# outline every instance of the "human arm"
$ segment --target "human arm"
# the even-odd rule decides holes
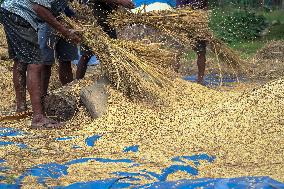
[[[39,18],[40,18],[47,23],[53,28],[60,33],[65,37],[75,43],[79,43],[81,40],[80,36],[75,33],[74,31],[67,28],[59,22],[56,18],[52,13],[52,12],[43,6],[36,3],[33,3],[33,10],[35,11]]]

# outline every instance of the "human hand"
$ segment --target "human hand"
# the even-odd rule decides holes
[[[131,9],[135,8],[135,7],[134,3],[130,0],[116,0],[116,2],[117,4],[129,9]]]
[[[82,37],[80,33],[80,31],[69,29],[67,29],[63,34],[65,38],[66,38],[72,42],[76,44],[78,44],[82,41]]]

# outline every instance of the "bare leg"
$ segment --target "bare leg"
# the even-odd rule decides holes
[[[85,75],[87,68],[88,65],[87,65],[91,58],[91,55],[83,55],[80,59],[77,66],[76,77],[76,79],[83,79]]]
[[[14,87],[16,95],[16,112],[22,112],[27,110],[26,99],[26,78],[27,64],[21,63],[17,61],[14,61],[13,72],[13,79]]]
[[[206,52],[204,51],[200,52],[198,52],[197,55],[198,57],[197,58],[198,74],[197,82],[200,84],[203,84],[204,80],[204,76],[206,63]]]
[[[54,128],[62,126],[61,125],[55,121],[48,118],[44,115],[44,113],[42,103],[42,88],[43,90],[42,81],[42,74],[44,73],[45,65],[37,64],[29,64],[27,70],[27,84],[28,88],[31,98],[32,107],[33,111],[32,128],[40,128],[49,129]]]
[[[41,86],[42,82],[41,76],[44,71],[44,69],[45,65],[37,64],[29,64],[28,67],[27,80],[27,84],[29,92],[31,97],[31,101],[34,115],[43,115],[44,113],[43,111],[41,98],[42,96],[42,89],[43,87]]]
[[[71,64],[71,61],[59,61],[59,78],[63,86],[64,85],[65,85],[73,81],[73,76]]]
[[[49,65],[45,65],[44,69],[41,74],[42,90],[42,95],[41,95],[42,97],[46,95],[47,95],[47,94],[49,83],[50,78],[51,74],[51,67],[53,66]]]

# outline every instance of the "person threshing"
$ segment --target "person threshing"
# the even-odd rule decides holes
[[[203,84],[204,80],[204,76],[206,63],[206,41],[202,40],[197,40],[195,47],[193,50],[197,53],[197,61],[198,71],[197,82],[201,84]],[[194,9],[207,9],[208,7],[208,0],[176,0],[176,5],[177,7],[190,6]]]
[[[75,45],[55,35],[54,32],[50,32],[52,30],[46,23],[43,29],[44,31],[44,36],[40,42],[44,60],[50,63],[55,61],[52,55],[54,50],[57,57],[59,61],[59,78],[63,86],[64,85],[73,81],[73,77],[71,65],[71,61],[77,59],[77,49]],[[134,6],[131,0],[120,0],[96,1],[92,1],[82,0],[84,1],[79,1],[79,3],[88,5],[92,8],[94,16],[96,19],[98,24],[102,27],[103,31],[107,33],[111,38],[116,39],[117,37],[116,30],[107,23],[107,19],[108,15],[114,11],[120,6],[127,8],[133,8]],[[87,69],[87,65],[93,55],[92,51],[89,47],[85,46],[81,46],[81,50],[82,54],[83,54],[78,63],[76,74],[76,79],[80,79],[84,78]],[[69,17],[76,17],[76,10],[75,12],[67,6],[64,12]],[[52,47],[50,47],[50,42],[53,41]]]
[[[98,24],[103,30],[103,31],[107,33],[109,37],[110,37],[116,40],[117,36],[116,30],[112,27],[110,25],[107,21],[107,17],[120,6],[130,9],[134,8],[134,3],[130,0],[89,0],[91,1],[86,1],[83,3],[87,3],[93,10],[94,17],[96,18]],[[83,54],[80,60],[79,59],[76,75],[76,79],[82,79],[85,75],[87,69],[87,65],[93,55],[93,54],[92,50],[88,47],[84,46],[82,46],[81,51],[82,49],[82,54]]]
[[[50,69],[51,65],[42,61],[42,58],[40,48],[38,41],[38,33],[39,25],[45,22],[61,34],[75,43],[79,43],[81,39],[74,31],[68,29],[59,22],[54,15],[56,15],[58,11],[62,11],[60,7],[68,1],[66,0],[20,0],[22,1],[14,0],[5,0],[1,2],[0,13],[0,20],[3,25],[8,43],[9,53],[9,57],[14,60],[13,75],[13,79],[16,96],[16,100],[17,112],[21,112],[27,110],[26,99],[26,85],[30,94],[33,113],[31,128],[56,128],[63,125],[45,116],[42,103],[43,97],[47,89],[49,81],[48,73]]]
[[[55,63],[55,57],[58,61],[59,67],[59,79],[62,85],[68,84],[73,81],[73,76],[72,71],[71,62],[78,59],[78,51],[77,44],[73,43],[69,40],[68,40],[63,37],[58,35],[56,31],[48,24],[46,23],[40,24],[39,31],[39,43],[42,55],[42,60],[44,64],[51,65]],[[66,0],[66,3],[61,4],[57,11],[54,14],[54,16],[59,16],[59,14],[64,12],[66,16],[71,17],[75,16],[75,12],[68,6]],[[46,77],[50,77],[52,71],[49,69]]]

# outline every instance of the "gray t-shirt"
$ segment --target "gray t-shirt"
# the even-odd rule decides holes
[[[62,12],[68,4],[68,0],[4,0],[1,5],[1,7],[11,12],[20,16],[30,23],[33,28],[37,30],[39,26],[40,23],[42,22],[33,9],[33,4],[35,3],[40,5],[43,6],[48,9],[52,12],[54,16],[58,16],[59,12]]]

